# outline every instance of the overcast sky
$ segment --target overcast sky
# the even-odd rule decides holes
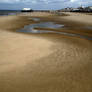
[[[33,9],[60,9],[66,7],[79,7],[80,5],[87,6],[92,6],[92,0],[0,0],[0,9],[12,9],[10,10],[15,9],[21,9],[25,7],[25,8],[29,8],[29,7]]]

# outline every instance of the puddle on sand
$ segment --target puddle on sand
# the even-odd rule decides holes
[[[54,32],[52,31],[46,31],[44,30],[45,31],[37,30],[33,29],[36,28],[54,28],[55,29],[63,27],[65,25],[56,24],[52,22],[43,22],[45,23],[40,23],[28,25],[26,26],[22,29],[17,31],[18,32],[32,33],[41,33]]]
[[[36,22],[40,21],[40,18],[28,18],[31,19],[34,21],[38,21]]]
[[[82,35],[78,34],[69,33],[63,32],[50,31],[44,30],[39,30],[33,29],[37,27],[38,28],[54,28],[55,29],[64,27],[64,25],[56,24],[52,22],[43,22],[45,23],[40,23],[28,25],[26,26],[22,29],[17,31],[18,32],[31,33],[36,33],[34,34],[43,33],[51,33],[62,34],[67,36],[78,37],[85,39],[92,40],[92,37]]]
[[[40,18],[31,18],[35,21],[40,21]]]
[[[32,24],[25,27],[28,28],[33,28],[31,29],[36,28],[54,28],[55,29],[64,27],[64,25],[56,24],[52,22],[41,22],[43,23]]]
[[[84,28],[91,30],[92,30],[92,26],[87,26]]]
[[[92,40],[92,37],[82,35],[78,34],[69,33],[63,32],[56,32],[54,33],[62,34],[68,36],[77,37],[89,40]]]

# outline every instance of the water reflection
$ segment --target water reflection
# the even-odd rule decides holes
[[[40,18],[32,18],[32,20],[36,21],[40,21]]]
[[[69,33],[65,32],[59,32],[53,31],[41,30],[37,30],[33,28],[52,28],[56,29],[64,27],[64,25],[56,24],[52,22],[43,22],[45,23],[40,23],[28,25],[26,26],[22,29],[17,31],[18,32],[31,33],[36,33],[34,34],[43,33],[51,33],[62,34],[67,36],[78,37],[90,40],[92,40],[92,37],[82,35],[78,34]]]
[[[88,29],[92,31],[92,26],[87,26],[84,28]]]
[[[23,28],[24,29],[18,30],[18,32],[22,32],[33,33],[40,33],[47,32],[45,33],[49,32],[53,32],[51,31],[43,31],[37,30],[36,32],[34,28],[54,28],[55,29],[63,27],[65,25],[55,24],[52,22],[43,22],[45,23],[40,23],[28,25]]]
[[[28,18],[30,19],[37,22],[40,21],[40,18]]]

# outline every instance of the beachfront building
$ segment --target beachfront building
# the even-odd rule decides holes
[[[61,12],[90,12],[88,13],[92,12],[92,6],[85,7],[81,5],[80,7],[76,8],[69,7],[58,10],[56,11]]]
[[[79,12],[79,9],[77,8],[72,8],[71,12]]]
[[[85,11],[90,12],[92,12],[92,6],[89,6],[85,8]]]
[[[82,6],[78,8],[79,10],[79,12],[92,12],[92,6],[84,7]]]
[[[67,7],[67,8],[62,9],[62,11],[69,12],[73,9],[71,7]]]
[[[88,8],[92,10],[92,6],[88,6],[90,7]]]

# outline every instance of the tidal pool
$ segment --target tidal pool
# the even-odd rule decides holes
[[[65,27],[63,26],[65,25],[56,24],[52,22],[41,22],[43,23],[31,24],[26,26],[22,29],[17,31],[18,32],[31,33],[36,33],[34,34],[43,33],[51,33],[62,34],[67,36],[78,37],[90,40],[92,40],[92,37],[87,36],[83,35],[70,33],[64,32],[59,32],[48,30],[49,31],[45,30],[38,30],[34,28],[51,28],[56,29]]]
[[[92,26],[87,26],[84,28],[88,29],[92,31]]]
[[[40,18],[28,18],[30,19],[37,22],[40,21]]]
[[[31,18],[35,21],[40,21],[40,18]]]
[[[25,26],[23,29],[16,31],[19,32],[32,33],[45,33],[52,32],[54,31],[50,31],[44,30],[45,31],[39,30],[34,29],[36,28],[51,28],[56,29],[64,27],[64,25],[56,24],[52,22],[41,22],[43,23],[32,24]]]

